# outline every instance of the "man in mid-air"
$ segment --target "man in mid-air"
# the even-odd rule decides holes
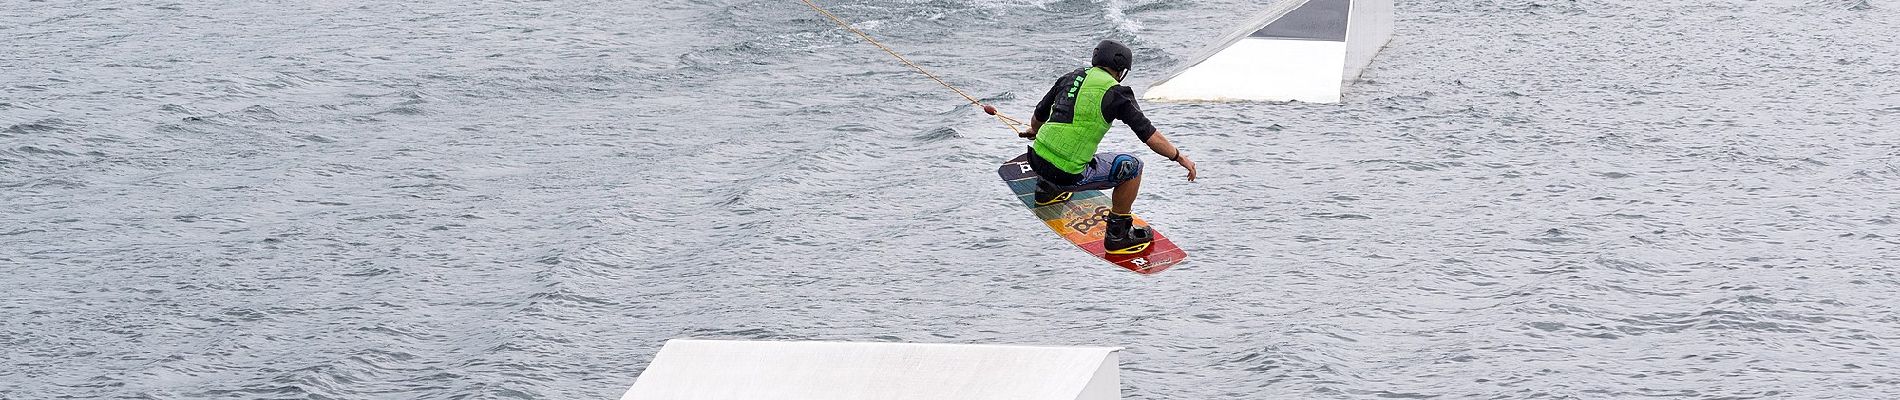
[[[1171,144],[1143,115],[1131,88],[1118,84],[1125,78],[1132,64],[1132,50],[1113,40],[1103,40],[1094,50],[1090,67],[1075,70],[1061,77],[1036,107],[1030,129],[1021,135],[1034,141],[1027,153],[1028,163],[1039,177],[1035,198],[1038,207],[1068,201],[1073,191],[1112,189],[1112,207],[1106,219],[1105,247],[1108,254],[1134,254],[1146,250],[1154,238],[1148,230],[1133,228],[1132,205],[1140,188],[1143,162],[1130,153],[1095,153],[1114,119],[1122,121],[1153,151],[1187,169],[1187,180],[1194,181],[1197,175],[1196,165]]]

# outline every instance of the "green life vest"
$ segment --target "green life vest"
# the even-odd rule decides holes
[[[1102,115],[1101,104],[1108,90],[1119,83],[1114,77],[1099,67],[1091,67],[1068,86],[1068,91],[1055,101],[1059,105],[1073,104],[1072,118],[1069,122],[1047,121],[1040,127],[1034,141],[1033,148],[1037,155],[1063,171],[1079,174],[1093,158],[1100,142],[1110,128],[1110,122]]]

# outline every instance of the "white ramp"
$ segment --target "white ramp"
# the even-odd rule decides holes
[[[969,400],[997,399],[1028,400],[1119,400],[1118,348],[884,343],[732,341],[670,339],[622,400]]]
[[[1393,0],[1294,0],[1281,3],[1203,53],[1201,58],[1147,89],[1142,98],[1165,101],[1296,101],[1334,103],[1341,101],[1343,86],[1356,79],[1393,34]]]

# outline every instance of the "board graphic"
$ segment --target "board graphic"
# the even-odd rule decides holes
[[[1111,204],[1109,196],[1100,191],[1082,191],[1074,193],[1069,201],[1042,207],[1036,207],[1033,200],[1037,177],[1026,161],[1026,155],[1021,155],[1002,164],[997,172],[1018,199],[1049,227],[1066,240],[1095,256],[1113,264],[1143,275],[1159,273],[1185,260],[1187,254],[1152,226],[1154,241],[1143,253],[1123,255],[1107,254],[1104,248],[1105,223],[1103,219],[1109,212]],[[1134,222],[1135,226],[1150,226],[1138,216]]]

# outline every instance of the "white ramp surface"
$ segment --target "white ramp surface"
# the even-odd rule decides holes
[[[674,339],[669,340],[622,400],[953,400],[1011,399],[1016,400],[1106,400],[1119,399],[1118,348],[886,343],[733,341]]]
[[[1296,0],[1277,4],[1260,17],[1211,47],[1196,61],[1145,90],[1144,99],[1168,101],[1296,101],[1334,103],[1341,101],[1344,84],[1356,79],[1392,35],[1392,0]]]

